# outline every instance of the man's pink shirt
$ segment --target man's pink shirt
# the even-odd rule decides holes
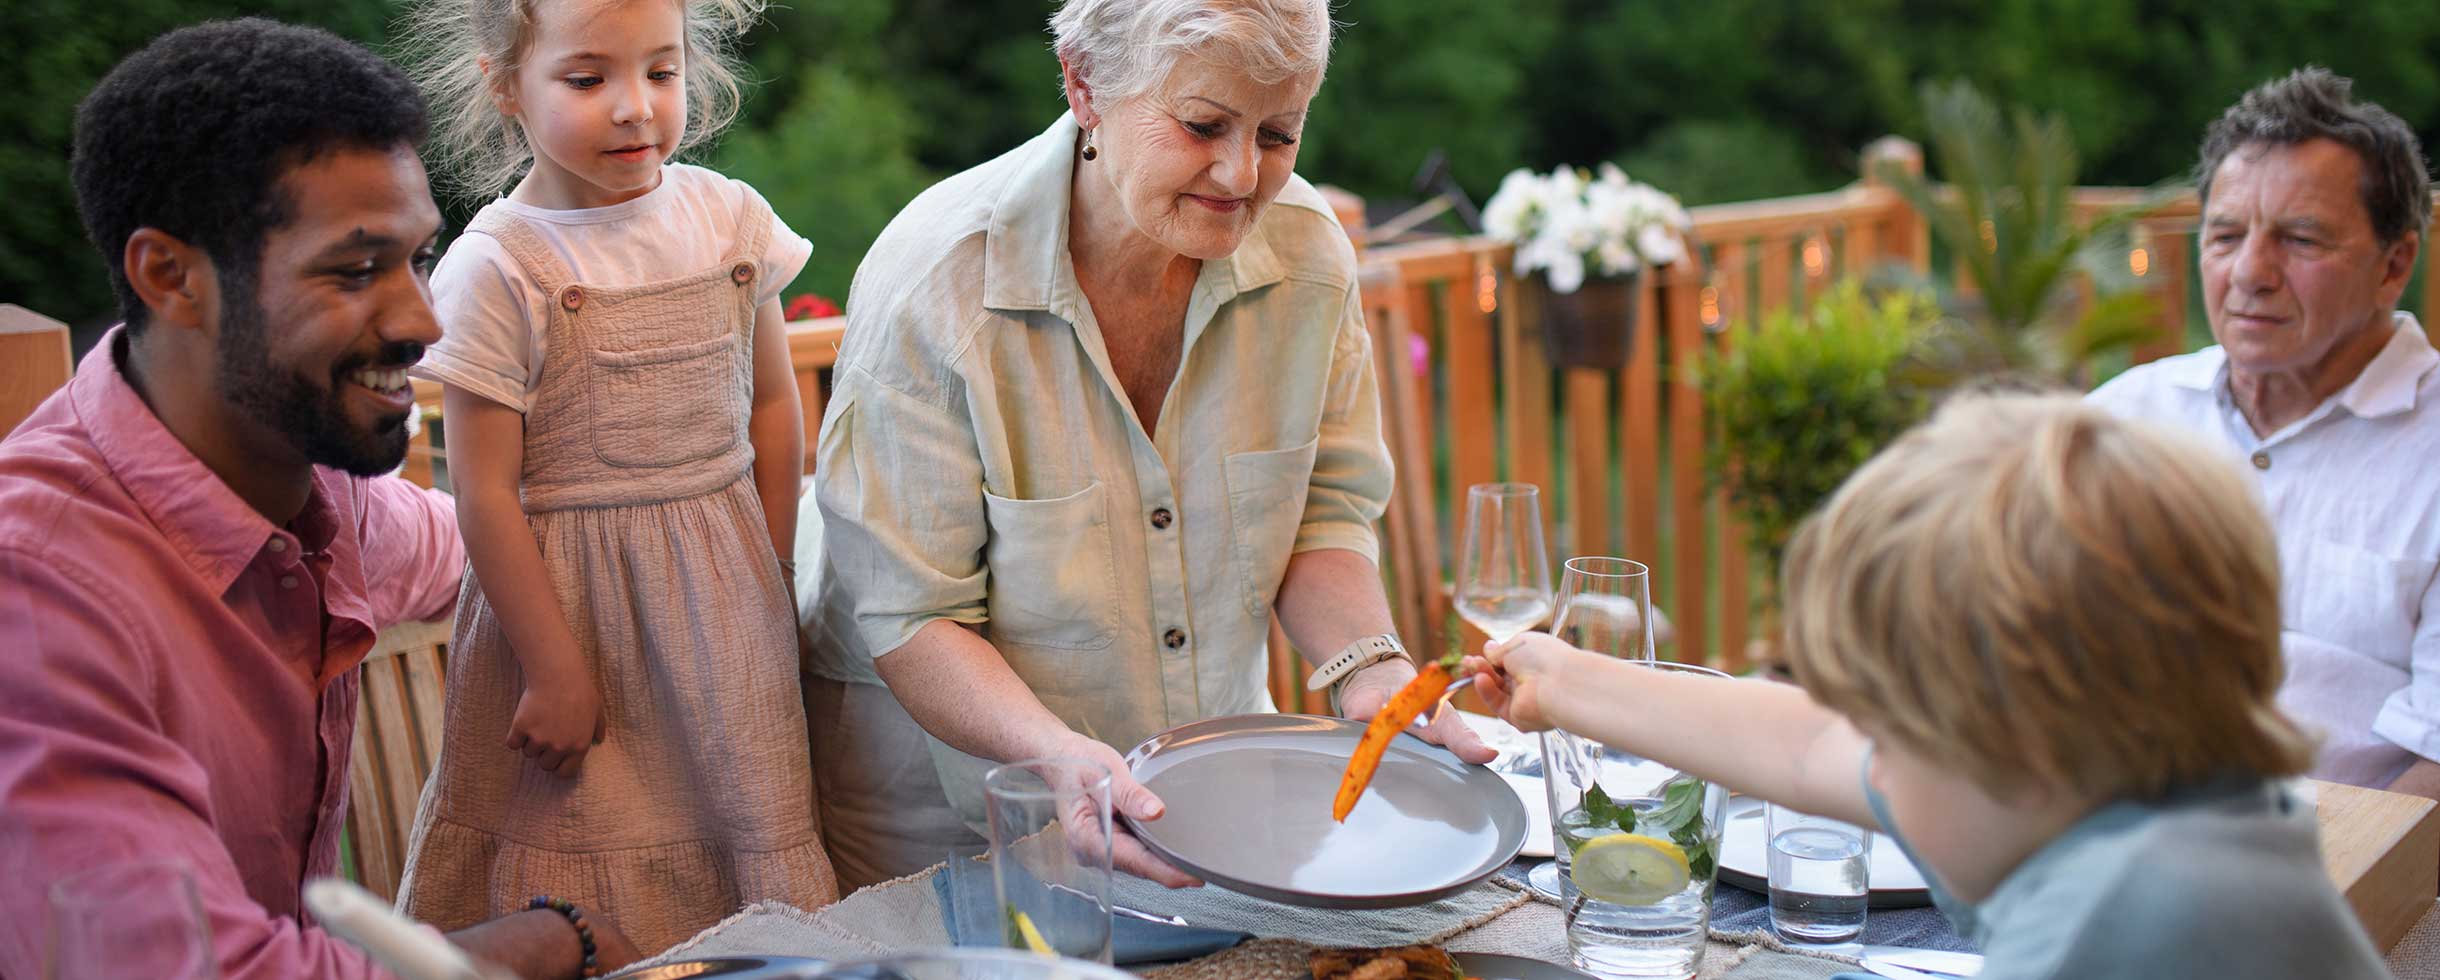
[[[465,560],[449,498],[393,478],[361,478],[317,466],[308,507],[286,527],[275,526],[240,498],[171,434],[122,376],[115,353],[125,333],[116,329],[81,363],[75,376],[0,444],[0,978],[41,976],[49,886],[79,870],[122,859],[179,858],[192,866],[223,978],[385,976],[353,947],[315,929],[300,900],[304,881],[337,873],[362,661],[380,627],[449,614]],[[164,901],[165,896],[127,896],[129,903]]]

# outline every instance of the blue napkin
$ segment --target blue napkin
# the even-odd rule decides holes
[[[1902,946],[1958,952],[1979,952],[1970,940],[1957,934],[1944,915],[1932,907],[1868,910],[1861,942],[1869,944]],[[1738,887],[1723,879],[1715,889],[1711,929],[1728,932],[1767,931],[1771,929],[1770,911],[1767,896]]]
[[[1232,947],[1252,937],[1242,932],[1167,925],[1116,914],[1112,916],[1113,962],[1126,965],[1174,962],[1190,959]],[[996,896],[988,865],[977,861],[966,873],[954,873],[948,867],[933,876],[933,886],[943,912],[943,918],[952,946],[1001,946]],[[1052,901],[1085,904],[1090,900],[1073,894],[1053,892]],[[981,916],[958,914],[961,909],[991,909],[991,914]]]

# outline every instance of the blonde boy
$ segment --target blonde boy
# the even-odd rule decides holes
[[[1928,873],[1943,911],[1987,953],[1986,980],[2062,977],[2387,977],[2386,969],[2320,869],[2312,811],[2277,781],[2308,766],[2312,747],[2272,705],[2281,678],[2278,570],[2273,535],[2240,474],[2202,447],[2062,396],[1971,396],[1952,403],[1859,471],[1800,533],[1783,570],[1786,651],[1799,685],[1658,674],[1532,633],[1484,655],[1507,676],[1480,685],[1506,718],[1526,729],[1565,727],[1757,796],[1890,832]]]

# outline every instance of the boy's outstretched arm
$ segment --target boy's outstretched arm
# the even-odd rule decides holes
[[[1622,660],[1583,651],[1537,631],[1485,649],[1483,657],[1469,658],[1460,672],[1488,672],[1477,683],[1476,690],[1508,721],[1527,731],[1560,728],[1669,765],[1732,789],[1801,810],[1877,828],[1860,783],[1867,741],[1844,717],[1818,704],[1796,686],[1755,679],[1727,679],[1647,669]]]

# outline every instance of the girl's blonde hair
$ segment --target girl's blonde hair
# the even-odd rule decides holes
[[[435,124],[429,147],[442,185],[477,198],[495,197],[509,189],[528,167],[534,153],[520,125],[497,108],[495,87],[509,85],[532,46],[538,3],[621,3],[641,0],[415,0],[407,15],[400,58],[431,101]],[[768,0],[663,0],[681,5],[685,23],[684,73],[689,118],[678,148],[679,154],[712,140],[734,120],[742,101],[745,73],[734,52],[736,40],[759,20]]]
[[[2227,775],[2284,776],[2310,765],[2311,744],[2273,703],[2283,675],[2278,557],[2274,535],[2250,486],[2230,462],[2179,435],[2114,416],[2069,396],[1978,395],[1955,400],[1858,471],[1800,532],[1783,567],[1786,652],[1797,679],[1820,703],[2002,798],[2027,788],[2064,789],[2095,798],[2155,798],[2170,790]]]

